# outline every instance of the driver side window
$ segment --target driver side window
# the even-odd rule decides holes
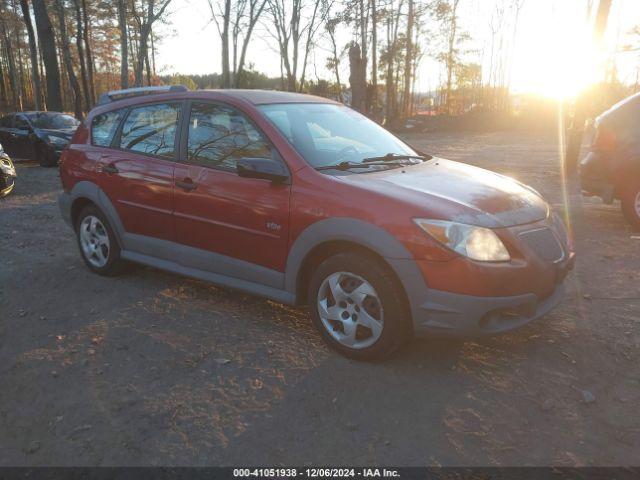
[[[245,116],[236,110],[226,106],[200,102],[194,102],[191,107],[188,132],[187,153],[187,161],[209,167],[236,170],[236,162],[241,158],[271,158],[271,147],[269,143],[263,136],[249,121]]]
[[[19,130],[29,130],[29,124],[25,118],[19,115],[15,117],[15,128]]]

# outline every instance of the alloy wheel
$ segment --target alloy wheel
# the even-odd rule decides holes
[[[331,337],[344,346],[355,349],[362,349],[373,345],[380,337],[383,331],[384,319],[382,304],[377,293],[371,284],[360,276],[347,272],[337,272],[328,276],[322,283],[318,292],[317,305],[320,318],[324,327]]]
[[[105,266],[108,260],[110,245],[109,238],[105,227],[98,217],[91,215],[87,215],[81,222],[79,230],[80,243],[85,257],[90,264],[99,268]]]

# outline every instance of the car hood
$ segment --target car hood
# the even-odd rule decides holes
[[[508,177],[483,169],[466,164],[438,158],[406,168],[396,168],[379,172],[341,177],[349,182],[371,182],[370,187],[377,191],[408,201],[424,210],[426,216],[490,228],[499,228],[535,222],[547,217],[549,210],[548,204],[535,190]]]
[[[73,128],[71,129],[38,129],[38,132],[43,135],[51,135],[61,137],[70,141],[77,128]]]

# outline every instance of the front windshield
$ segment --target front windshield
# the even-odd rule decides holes
[[[305,160],[315,168],[335,165],[341,162],[360,163],[364,160],[389,155],[417,155],[417,153],[386,130],[364,116],[346,106],[331,104],[301,103],[297,104],[271,104],[258,107],[289,141]]]
[[[27,115],[35,128],[42,129],[69,129],[76,128],[80,122],[72,116],[64,114],[45,112],[40,112]]]

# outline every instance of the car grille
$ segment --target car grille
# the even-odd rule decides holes
[[[523,232],[519,234],[520,238],[539,256],[543,259],[550,262],[559,262],[564,258],[565,252],[555,233],[549,227],[545,227]]]

